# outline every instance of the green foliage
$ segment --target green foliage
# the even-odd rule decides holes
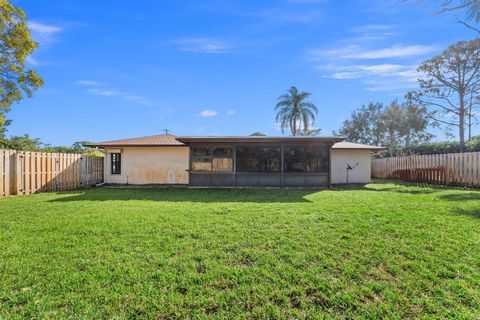
[[[98,188],[68,192],[49,193],[0,199],[0,319],[444,319],[475,319],[480,313],[479,267],[480,247],[480,192],[428,187],[386,182],[359,186],[349,186],[334,190],[190,189]]]
[[[381,146],[388,146],[392,155],[395,149],[403,146],[407,147],[413,143],[423,143],[431,140],[433,136],[427,132],[431,116],[425,107],[417,105],[412,97],[414,96],[414,92],[408,92],[405,96],[405,101],[401,103],[395,100],[388,105],[372,102],[352,112],[350,119],[345,120],[341,129],[333,134],[345,137],[348,141],[358,143]]]
[[[43,84],[43,80],[32,70],[27,68],[25,64],[25,60],[34,50],[39,45],[31,39],[24,12],[19,8],[15,7],[6,0],[0,0],[0,110],[8,111],[12,103],[20,101],[26,96],[31,97],[34,91]]]
[[[24,151],[50,152],[57,153],[63,153],[82,154],[99,157],[103,157],[103,153],[101,153],[97,148],[84,147],[85,144],[88,144],[92,142],[84,141],[76,142],[71,146],[51,146],[50,144],[46,144],[42,143],[40,139],[36,138],[32,138],[27,134],[21,136],[13,136],[8,139],[4,139],[2,145],[0,145],[0,148]]]
[[[32,138],[27,134],[26,134],[22,136],[13,136],[9,139],[7,140],[6,145],[7,149],[17,150],[22,151],[40,151],[42,143],[41,143],[40,139],[36,138]]]
[[[105,156],[105,154],[101,152],[97,149],[95,149],[87,148],[86,150],[82,152],[84,155],[92,157],[98,157],[100,158]]]
[[[434,154],[438,154],[455,153],[459,152],[460,147],[460,143],[456,141],[446,141],[442,142],[429,143],[425,144],[413,145],[409,147],[397,147],[393,148],[392,153],[393,156],[406,155],[418,154],[419,155]],[[465,143],[465,152],[480,152],[480,138],[475,138]],[[380,153],[376,154],[376,157],[389,157],[390,153],[385,151]]]
[[[6,148],[7,144],[7,140],[6,135],[7,127],[11,124],[11,120],[7,120],[5,117],[5,112],[0,112],[0,148]]]
[[[303,136],[319,136],[321,134],[322,130],[323,129],[317,128],[313,128],[315,129],[307,129],[307,131],[301,130],[299,130],[298,135]]]
[[[265,136],[267,135],[261,132],[255,132],[249,135],[250,136]]]
[[[311,94],[308,92],[299,92],[296,87],[292,86],[287,92],[279,97],[275,108],[276,116],[276,121],[280,126],[283,134],[289,128],[293,136],[309,133],[310,129],[309,126],[314,123],[318,110],[314,104],[308,101],[308,99]]]
[[[81,142],[76,142],[71,146],[52,146],[46,143],[42,149],[42,151],[61,153],[66,153],[85,154],[89,153],[96,154],[100,154],[97,149],[83,146],[86,144],[92,143],[88,141],[79,141]]]
[[[381,123],[381,116],[385,108],[385,106],[381,103],[375,103],[371,102],[366,106],[364,105],[357,110],[353,111],[350,118],[344,121],[343,126],[336,134],[347,138],[348,141],[353,142],[379,146],[385,143],[383,126]]]

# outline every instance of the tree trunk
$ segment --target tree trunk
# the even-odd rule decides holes
[[[472,109],[473,103],[471,98],[470,100],[468,109],[468,141],[471,141],[472,137],[472,117],[473,117],[472,113]]]
[[[392,133],[390,133],[389,141],[390,141],[389,149],[390,157],[393,157],[393,150],[395,141],[394,136],[394,134]]]
[[[472,137],[472,116],[470,113],[468,116],[468,140],[466,141],[471,141]]]
[[[296,117],[294,116],[291,120],[291,127],[292,135],[295,136],[297,135],[296,121]]]
[[[459,90],[459,136],[460,144],[459,151],[464,153],[465,147],[465,104],[463,90]]]
[[[308,120],[304,118],[303,119],[303,135],[306,136],[308,135],[308,130],[309,132],[308,125]]]
[[[410,147],[411,139],[411,131],[409,128],[406,133],[405,142],[405,147],[408,148]]]

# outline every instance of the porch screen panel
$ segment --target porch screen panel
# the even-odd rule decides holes
[[[285,172],[328,172],[328,149],[325,147],[286,147],[284,150],[284,168]]]
[[[212,152],[212,148],[199,147],[195,147],[191,149],[192,153],[191,159],[192,163],[192,171],[198,171],[196,172],[207,171],[211,171],[212,169],[212,157],[211,159]]]
[[[281,172],[281,147],[237,147],[236,152],[237,168],[237,172]]]
[[[213,171],[224,172],[228,172],[233,170],[232,148],[226,147],[215,148],[211,147],[193,147],[192,150],[192,171],[199,172],[208,172]]]
[[[213,156],[212,161],[213,171],[232,171],[233,169],[232,148],[214,148],[213,151]]]

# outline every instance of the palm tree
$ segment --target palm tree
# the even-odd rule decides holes
[[[309,124],[314,122],[318,111],[317,107],[312,103],[308,101],[308,97],[312,94],[308,92],[299,92],[296,87],[292,86],[287,92],[279,97],[275,108],[276,114],[276,121],[280,126],[283,134],[287,128],[289,128],[293,136],[309,132]]]

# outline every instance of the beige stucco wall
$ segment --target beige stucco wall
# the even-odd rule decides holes
[[[188,184],[188,178],[189,158],[189,147],[123,147],[121,148],[112,148],[106,149],[105,166],[105,182],[113,184]],[[111,174],[111,153],[121,151],[121,174]]]
[[[358,163],[358,166],[349,172],[349,183],[367,183],[371,181],[371,156],[369,150],[353,150],[331,149],[332,173],[331,177],[332,181],[332,184],[346,183],[347,176],[346,165],[348,164],[352,167]]]

